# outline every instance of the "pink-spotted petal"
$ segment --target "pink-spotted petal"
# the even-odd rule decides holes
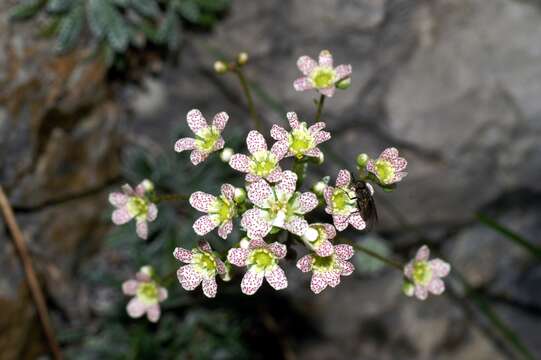
[[[318,158],[322,156],[322,153],[320,149],[316,148],[312,148],[304,153],[304,155],[312,157]]]
[[[336,235],[336,230],[334,226],[330,224],[323,224],[327,237],[329,240],[334,238]]]
[[[234,199],[234,195],[235,189],[231,184],[223,184],[221,187],[221,193],[225,198],[229,200],[233,200]]]
[[[204,279],[202,283],[202,287],[204,295],[209,298],[213,298],[216,296],[217,290],[217,285],[215,277],[213,277],[209,279]]]
[[[157,323],[161,315],[161,310],[159,305],[158,304],[154,304],[150,306],[149,306],[146,311],[147,315],[147,318],[150,322]]]
[[[288,151],[289,147],[287,140],[283,140],[275,143],[273,145],[271,149],[271,153],[272,153],[277,157],[278,161],[284,158]]]
[[[112,216],[112,220],[115,225],[121,225],[126,223],[130,221],[133,217],[125,207],[113,211]]]
[[[379,158],[389,161],[391,161],[399,156],[399,153],[397,149],[393,147],[389,148],[387,148],[380,154]]]
[[[200,236],[204,235],[208,233],[218,226],[213,220],[211,216],[207,215],[204,215],[196,220],[193,225],[193,228],[196,234]]]
[[[404,274],[408,279],[412,279],[413,273],[413,262],[409,261],[404,267]]]
[[[246,265],[246,261],[250,253],[251,252],[247,249],[241,248],[231,248],[228,252],[227,258],[230,263],[236,266],[241,267],[245,266]]]
[[[150,222],[152,222],[156,219],[158,214],[158,210],[157,206],[153,203],[150,203],[148,207],[148,210],[146,220]]]
[[[332,255],[334,252],[334,248],[331,242],[327,240],[325,240],[320,244],[316,250],[316,253],[318,256],[325,257]]]
[[[319,89],[319,92],[323,95],[327,96],[328,97],[333,97],[335,92],[335,87],[333,86],[330,87],[321,89]]]
[[[134,318],[138,318],[142,316],[146,311],[146,305],[142,302],[136,297],[133,297],[128,303],[127,308],[127,312],[130,317]]]
[[[277,125],[273,125],[270,132],[272,138],[278,141],[283,140],[287,140],[288,136],[288,135],[287,131],[283,128]]]
[[[348,276],[352,274],[354,272],[355,268],[353,264],[351,262],[347,261],[341,261],[343,260],[339,261],[339,262],[342,269],[341,274],[343,276]]]
[[[297,66],[300,71],[305,75],[307,76],[311,74],[314,69],[318,65],[315,60],[308,56],[302,56],[298,58],[297,62]]]
[[[232,220],[230,220],[226,222],[219,226],[218,230],[218,234],[222,239],[226,239],[233,229],[233,224]]]
[[[249,133],[246,140],[247,146],[250,153],[253,154],[259,151],[265,151],[267,150],[267,146],[266,141],[263,136],[262,134],[255,130],[253,130],[249,132]]]
[[[375,161],[373,159],[369,159],[366,164],[366,167],[367,171],[371,172],[375,174]]]
[[[280,182],[276,185],[276,191],[277,189],[280,193],[288,195],[285,197],[288,199],[292,196],[295,191],[296,188],[297,176],[294,172],[287,170],[282,172],[282,178]]]
[[[212,125],[221,132],[225,127],[228,121],[229,117],[229,115],[225,112],[221,112],[217,114],[216,114],[213,119]]]
[[[421,300],[426,300],[426,299],[428,296],[428,291],[426,287],[424,286],[419,285],[415,285],[415,289],[414,293],[417,298]]]
[[[324,198],[327,204],[330,205],[332,204],[332,196],[334,192],[335,189],[333,188],[334,187],[328,186],[324,188],[323,193]]]
[[[114,192],[109,194],[109,198],[108,199],[110,203],[114,206],[118,208],[120,208],[125,205],[128,201],[129,197],[123,193],[118,192]]]
[[[173,256],[178,260],[185,263],[191,263],[192,259],[192,252],[189,250],[180,247],[176,247],[173,253]]]
[[[270,174],[266,176],[267,181],[274,183],[278,182],[282,180],[282,174],[283,174],[281,169],[278,165]]]
[[[160,287],[158,291],[158,301],[161,302],[167,299],[168,297],[168,290],[166,288]]]
[[[144,184],[144,182],[142,182],[138,184],[135,189],[135,194],[140,197],[143,197],[145,194],[146,190]]]
[[[141,283],[144,282],[150,282],[152,279],[148,272],[138,271],[140,272],[137,272],[135,277],[137,281]]]
[[[245,274],[241,282],[241,289],[244,294],[248,295],[252,295],[259,289],[262,284],[263,278],[264,278],[264,274],[249,270]]]
[[[247,194],[250,201],[255,205],[261,208],[269,208],[269,202],[274,196],[273,190],[267,182],[263,180],[251,183],[247,187]]]
[[[249,173],[247,173],[245,177],[245,181],[250,184],[251,183],[256,182],[262,180],[262,178],[256,175]]]
[[[316,145],[318,145],[324,142],[329,140],[331,138],[331,134],[329,132],[325,131],[321,131],[314,135],[314,140]]]
[[[226,273],[226,268],[224,262],[220,259],[216,257],[215,259],[216,265],[216,267],[218,274],[222,275]]]
[[[298,236],[303,236],[306,231],[309,227],[309,226],[306,220],[302,218],[298,217],[294,217],[285,224],[285,228],[290,232]]]
[[[335,245],[334,250],[339,259],[343,260],[347,260],[351,258],[354,254],[354,250],[352,246],[345,244],[337,244],[339,245]]]
[[[439,278],[433,278],[429,283],[427,287],[427,290],[431,293],[435,295],[441,295],[445,290],[445,285],[443,281]]]
[[[229,162],[229,165],[234,169],[240,172],[248,173],[250,170],[250,158],[247,156],[243,154],[234,154],[231,158]]]
[[[202,280],[202,276],[195,270],[191,264],[182,266],[178,269],[177,273],[177,277],[182,287],[186,290],[190,291],[195,289],[200,284]]]
[[[309,127],[308,130],[311,135],[315,135],[319,132],[324,128],[326,127],[326,124],[323,122],[317,122]]]
[[[340,272],[336,271],[329,271],[327,272],[322,273],[323,277],[328,286],[330,286],[333,288],[339,285],[340,283]]]
[[[415,260],[420,261],[427,261],[430,255],[430,251],[428,247],[429,246],[423,245],[417,252],[415,258]]]
[[[265,273],[265,277],[268,283],[276,290],[281,290],[287,288],[288,284],[288,281],[282,268],[278,266],[275,266],[275,267],[272,271]]]
[[[188,125],[190,128],[194,133],[198,133],[201,129],[208,127],[208,126],[205,119],[202,114],[198,109],[191,109],[187,114],[187,121]]]
[[[198,245],[199,249],[200,249],[207,252],[212,252],[212,249],[210,245],[207,241],[200,240],[199,242],[198,240]]]
[[[303,272],[308,272],[312,270],[312,265],[313,259],[312,255],[309,255],[309,254],[302,257],[297,261],[296,266],[297,268]]]
[[[336,77],[338,81],[342,80],[350,76],[352,72],[352,68],[351,65],[340,65],[335,68]]]
[[[286,115],[287,118],[290,125],[292,129],[295,129],[299,127],[299,123],[297,114],[294,112],[288,112]]]
[[[191,138],[181,138],[175,142],[174,149],[176,152],[180,152],[188,150],[193,150],[195,147],[195,139]]]
[[[296,91],[305,91],[314,89],[314,86],[311,80],[307,77],[302,77],[298,78],[294,81],[293,86]]]
[[[316,195],[313,193],[309,192],[305,192],[300,195],[298,199],[299,204],[299,208],[296,212],[300,214],[305,214],[311,211],[315,208],[316,208],[318,204],[318,200]]]
[[[398,172],[400,173],[395,173],[395,174],[391,182],[394,183],[401,181],[404,177],[406,177],[408,173],[406,172]]]
[[[136,233],[140,239],[146,240],[148,237],[148,225],[146,220],[142,219],[143,220],[137,219],[136,224]]]
[[[314,273],[312,276],[311,280],[310,289],[316,294],[318,294],[322,292],[327,286],[327,282],[323,275],[320,273]]]
[[[249,244],[249,250],[252,250],[262,248],[268,248],[268,244],[262,239],[264,238],[256,238],[252,240],[251,240]]]
[[[274,242],[268,245],[268,249],[279,259],[281,259],[285,257],[287,253],[287,249],[286,245],[276,242]]]
[[[208,156],[208,154],[200,151],[201,150],[195,149],[190,153],[190,161],[191,161],[193,165],[197,165],[206,160]]]
[[[358,211],[351,214],[350,214],[349,218],[349,222],[352,226],[358,230],[362,230],[366,228],[366,223]]]
[[[212,205],[216,202],[217,198],[214,196],[204,192],[199,191],[192,193],[189,199],[189,202],[191,206],[201,212],[208,212]]]
[[[259,209],[250,209],[243,214],[241,221],[241,226],[246,229],[248,237],[252,239],[266,236],[270,231],[272,227],[266,219],[266,213]]]
[[[348,216],[336,214],[333,214],[333,222],[335,227],[338,231],[342,231],[346,229],[349,223],[348,222]]]
[[[395,172],[399,172],[403,170],[407,167],[407,160],[403,158],[399,157],[396,158],[391,161],[393,162],[391,162],[395,171]]]
[[[349,171],[347,170],[343,169],[339,171],[336,181],[336,186],[339,187],[348,187],[351,181],[351,175]]]
[[[130,296],[136,295],[139,284],[137,281],[132,279],[133,280],[128,280],[122,283],[122,291],[124,295],[132,295]]]
[[[223,138],[221,136],[216,142],[213,147],[211,151],[209,152],[214,152],[223,149],[225,142]]]
[[[434,275],[438,277],[444,277],[448,275],[450,271],[451,267],[448,263],[440,259],[434,259],[428,262],[432,270]]]
[[[327,50],[322,50],[319,55],[319,66],[328,67],[332,68],[333,66],[333,58],[331,53]]]

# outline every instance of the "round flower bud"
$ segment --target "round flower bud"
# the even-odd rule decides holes
[[[247,63],[248,59],[249,58],[247,53],[245,52],[240,52],[237,57],[237,61],[239,65],[243,65]]]
[[[349,78],[347,78],[342,80],[335,84],[338,89],[345,90],[349,88],[351,84],[351,79]]]
[[[369,159],[368,155],[364,153],[362,153],[357,156],[356,161],[359,167],[364,168]]]
[[[223,74],[227,72],[228,69],[226,64],[222,61],[216,61],[214,64],[214,68],[215,72],[219,74]]]
[[[240,248],[247,249],[248,249],[250,243],[250,239],[246,237],[243,237],[240,242],[240,244],[239,242]]]
[[[239,203],[243,203],[246,199],[246,191],[242,188],[235,188],[234,193],[234,198],[235,202]]]
[[[302,236],[302,239],[308,242],[313,242],[317,240],[319,236],[319,232],[315,229],[311,227],[307,229]]]
[[[234,153],[233,149],[232,149],[228,147],[224,148],[220,154],[220,159],[224,162],[228,163]]]
[[[154,185],[150,180],[146,179],[142,182],[142,184],[144,188],[147,192],[149,191],[153,191],[154,189]]]
[[[405,280],[403,285],[402,287],[402,291],[405,295],[410,297],[414,295],[415,289],[415,285],[410,282],[406,280]]]
[[[318,195],[322,195],[324,190],[327,186],[327,184],[323,181],[318,181],[313,187],[313,191]]]

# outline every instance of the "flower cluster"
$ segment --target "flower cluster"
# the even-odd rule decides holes
[[[192,291],[201,285],[204,296],[214,298],[218,293],[217,275],[227,282],[235,272],[232,265],[245,270],[239,287],[245,295],[254,295],[265,280],[275,291],[288,287],[285,258],[294,243],[306,249],[296,261],[296,267],[303,273],[312,272],[309,288],[316,294],[340,284],[342,276],[350,276],[355,266],[349,261],[354,255],[355,244],[343,241],[336,235],[351,226],[356,230],[365,230],[370,224],[367,204],[374,204],[374,187],[378,186],[389,192],[407,175],[405,171],[407,163],[393,147],[385,149],[378,158],[372,159],[366,154],[358,155],[358,172],[353,174],[347,169],[339,170],[333,187],[328,184],[328,177],[313,187],[314,192],[301,190],[309,165],[321,165],[324,157],[319,145],[331,139],[331,132],[325,131],[326,123],[319,120],[323,104],[323,96],[333,97],[336,88],[345,89],[350,81],[351,65],[333,66],[332,54],[324,50],[319,54],[319,63],[307,56],[300,57],[297,64],[304,76],[293,83],[296,91],[315,89],[321,94],[315,121],[300,121],[295,111],[286,114],[289,131],[278,124],[273,125],[269,134],[274,141],[269,148],[264,132],[253,130],[248,133],[246,139],[247,152],[224,148],[225,142],[222,134],[230,117],[224,112],[217,113],[210,126],[198,109],[190,110],[186,117],[188,127],[195,133],[195,138],[180,138],[173,147],[178,152],[191,150],[190,161],[196,166],[220,150],[220,159],[240,174],[236,185],[226,183],[211,194],[198,190],[189,195],[189,205],[203,214],[193,223],[193,231],[200,236],[208,236],[214,228],[224,244],[235,244],[224,253],[214,251],[208,241],[199,241],[199,245],[191,250],[177,246],[173,254],[182,264],[175,273],[183,289]],[[113,213],[113,223],[122,225],[135,217],[139,237],[146,238],[148,234],[147,221],[153,221],[157,215],[156,203],[163,197],[156,196],[151,182],[145,181],[133,190],[128,184],[123,187],[123,193],[111,193],[110,202],[117,208]],[[428,249],[423,246],[417,255],[404,269],[406,294],[425,299],[428,293],[441,294],[445,288],[441,279],[449,273],[450,266],[439,259],[428,261]],[[147,274],[139,272],[136,279],[123,284],[124,293],[135,296],[128,306],[130,316],[141,316],[145,311],[152,322],[160,316],[158,303],[167,297],[167,293]],[[246,61],[221,66],[217,71],[224,73],[234,70],[238,73]],[[232,239],[234,224],[238,224],[242,241]]]

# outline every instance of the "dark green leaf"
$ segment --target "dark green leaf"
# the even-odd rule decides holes
[[[159,15],[160,11],[156,1],[152,0],[130,0],[130,4],[132,8],[142,15],[144,16],[151,17],[155,17]]]
[[[25,20],[30,18],[34,16],[38,11],[42,9],[46,2],[46,0],[30,0],[32,1],[27,1],[20,4],[11,9],[9,16],[11,20],[17,20],[15,21]]]
[[[73,0],[49,0],[47,6],[47,11],[54,13],[59,13],[64,12],[69,10],[72,5],[75,1]]]
[[[63,52],[72,49],[78,39],[82,29],[84,22],[84,11],[82,6],[76,6],[72,8],[67,16],[63,17],[59,25],[59,27],[56,47],[57,51]]]
[[[201,15],[200,9],[199,8],[195,2],[191,1],[181,1],[178,6],[178,10],[181,16],[187,20],[193,23],[198,23],[200,19]]]

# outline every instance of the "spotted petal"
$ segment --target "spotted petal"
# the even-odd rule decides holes
[[[246,141],[248,149],[251,154],[253,154],[259,151],[266,151],[267,149],[267,145],[265,140],[262,134],[257,131],[253,130],[249,132],[249,133]]]
[[[271,252],[279,259],[281,259],[285,257],[287,252],[287,248],[286,245],[276,242],[274,242],[270,244],[269,243],[268,247]]]
[[[246,229],[248,237],[252,239],[266,236],[270,231],[272,227],[266,219],[266,213],[259,209],[250,209],[243,214],[241,221],[241,226]]]
[[[229,162],[229,165],[234,169],[241,172],[248,173],[250,170],[250,158],[247,156],[243,154],[233,154]]]
[[[148,225],[146,220],[142,219],[137,219],[136,224],[136,233],[139,237],[140,238],[146,240],[148,237]]]
[[[222,239],[226,239],[233,229],[233,224],[232,220],[230,220],[226,222],[219,226],[218,230],[218,234]]]
[[[295,90],[298,91],[305,91],[314,89],[314,86],[311,80],[307,77],[302,77],[296,79],[293,84]]]
[[[329,132],[325,131],[319,131],[318,133],[314,135],[314,140],[316,145],[318,145],[324,142],[329,140],[331,138],[331,134]]]
[[[262,284],[263,279],[265,274],[248,270],[245,274],[241,282],[241,289],[244,294],[248,295],[252,295],[259,289]]]
[[[295,191],[297,179],[297,175],[291,171],[287,170],[282,172],[282,178],[280,182],[276,186],[277,193],[277,197],[286,196],[284,197],[289,200]]]
[[[227,258],[230,263],[236,266],[241,267],[246,265],[246,261],[250,253],[251,252],[247,249],[241,248],[231,248],[228,252]]]
[[[345,244],[337,244],[339,245],[335,245],[334,249],[336,254],[339,258],[343,260],[347,260],[351,258],[354,254],[354,250],[352,246]]]
[[[351,65],[340,65],[335,68],[336,77],[338,81],[341,80],[342,80],[350,76],[352,72],[352,68]]]
[[[177,274],[178,279],[182,287],[186,290],[190,291],[195,289],[201,283],[202,279],[201,275],[194,269],[192,264],[188,264],[183,266],[178,269]]]
[[[312,263],[313,259],[312,255],[305,255],[298,260],[296,264],[296,267],[303,272],[308,272],[312,270]]]
[[[235,189],[231,184],[223,184],[221,187],[221,193],[223,196],[229,200],[233,200],[234,199],[234,195]]]
[[[310,287],[312,291],[316,294],[320,293],[327,287],[327,283],[324,277],[321,273],[316,272],[312,275]]]
[[[248,197],[253,204],[259,207],[264,208],[269,208],[269,202],[274,196],[273,190],[267,182],[262,180],[256,182],[252,183],[247,186],[247,190]]]
[[[108,199],[111,204],[116,207],[119,208],[123,206],[128,202],[129,198],[126,194],[118,192],[114,192],[109,194],[109,198]]]
[[[333,86],[330,87],[321,89],[319,89],[319,92],[323,95],[327,96],[328,97],[333,97],[335,92],[335,87]]]
[[[205,119],[199,109],[191,109],[187,114],[187,121],[188,125],[190,128],[194,133],[198,133],[201,129],[208,127],[208,126]]]
[[[157,217],[158,213],[158,209],[157,207],[154,203],[150,203],[148,206],[148,208],[146,220],[150,222],[154,221]]]
[[[127,312],[130,317],[134,318],[138,318],[142,316],[146,311],[146,305],[142,302],[136,297],[133,297],[129,302],[127,306]]]
[[[347,261],[341,261],[343,260],[339,261],[341,268],[342,268],[341,273],[342,276],[347,276],[351,275],[354,271],[355,270],[354,266],[351,262]]]
[[[133,217],[125,207],[113,211],[112,215],[112,219],[113,223],[117,225],[121,225],[126,223],[130,221]]]
[[[193,165],[197,165],[204,161],[205,161],[208,156],[208,154],[200,151],[201,150],[195,149],[191,151],[190,157],[190,161],[191,161]]]
[[[300,71],[305,75],[307,76],[311,74],[314,69],[318,65],[315,60],[308,56],[302,56],[298,58],[297,62],[297,66]]]
[[[316,250],[317,255],[322,257],[326,257],[332,255],[334,252],[334,248],[331,242],[327,240],[325,240],[320,244]]]
[[[206,234],[208,233],[218,226],[219,225],[215,223],[210,215],[204,215],[196,220],[193,225],[193,228],[197,235],[201,236]]]
[[[336,182],[336,186],[339,187],[346,187],[350,184],[351,180],[351,175],[349,171],[347,170],[344,169],[340,170],[337,176]]]
[[[187,150],[191,150],[195,149],[195,139],[191,138],[181,138],[175,142],[174,149],[177,152],[181,152]]]
[[[225,112],[221,112],[217,114],[216,114],[213,119],[212,125],[221,132],[225,127],[228,121],[229,117],[227,113]]]
[[[184,262],[185,263],[191,263],[192,259],[192,253],[191,251],[180,247],[176,247],[173,253],[174,257],[180,261]]]
[[[417,298],[421,300],[426,300],[426,299],[428,296],[428,292],[426,287],[419,285],[415,285],[415,289],[414,293]]]
[[[309,226],[306,220],[300,217],[294,217],[291,219],[286,223],[285,224],[285,228],[290,232],[298,236],[302,236],[306,231],[309,227]]]
[[[439,278],[433,278],[430,282],[427,287],[427,290],[431,293],[435,295],[441,295],[445,290],[445,285],[443,281]]]
[[[428,247],[429,246],[424,245],[417,251],[415,259],[418,261],[427,261],[430,255],[430,251]]]
[[[309,192],[305,192],[300,195],[298,199],[299,209],[296,211],[300,214],[305,214],[311,211],[315,208],[316,208],[318,204],[318,200],[316,195],[313,193]]]
[[[331,53],[327,50],[322,50],[319,55],[319,66],[328,67],[332,68],[333,66],[333,58]]]
[[[208,279],[204,279],[202,283],[202,287],[204,295],[209,298],[213,298],[216,296],[217,290],[217,285],[215,277],[212,277]]]
[[[338,231],[342,231],[346,229],[348,225],[348,216],[336,214],[333,214],[333,222],[335,227]]]
[[[276,157],[278,161],[284,158],[287,153],[289,148],[289,143],[285,140],[281,141],[279,141],[273,144],[271,151]]]
[[[358,230],[362,230],[366,228],[366,223],[358,211],[349,215],[349,222],[352,226]]]
[[[276,267],[271,271],[267,273],[265,273],[265,277],[268,283],[276,290],[281,290],[287,288],[288,284],[288,282],[284,272],[282,268],[278,266],[274,266]]]
[[[288,132],[283,128],[279,126],[274,124],[271,129],[270,133],[272,138],[278,141],[283,140],[287,140],[288,136]]]
[[[146,311],[147,317],[148,320],[154,323],[158,322],[159,319],[161,315],[161,310],[159,305],[158,304],[154,304],[150,306],[149,306]]]
[[[212,205],[216,202],[217,198],[214,196],[204,192],[198,191],[191,194],[189,201],[190,205],[199,211],[204,212],[208,212]]]
[[[446,262],[440,259],[434,259],[428,262],[435,276],[440,277],[444,277],[448,275],[451,269],[450,265]]]
[[[137,281],[132,279],[133,280],[128,280],[122,283],[122,290],[124,295],[136,295],[139,284]]]

